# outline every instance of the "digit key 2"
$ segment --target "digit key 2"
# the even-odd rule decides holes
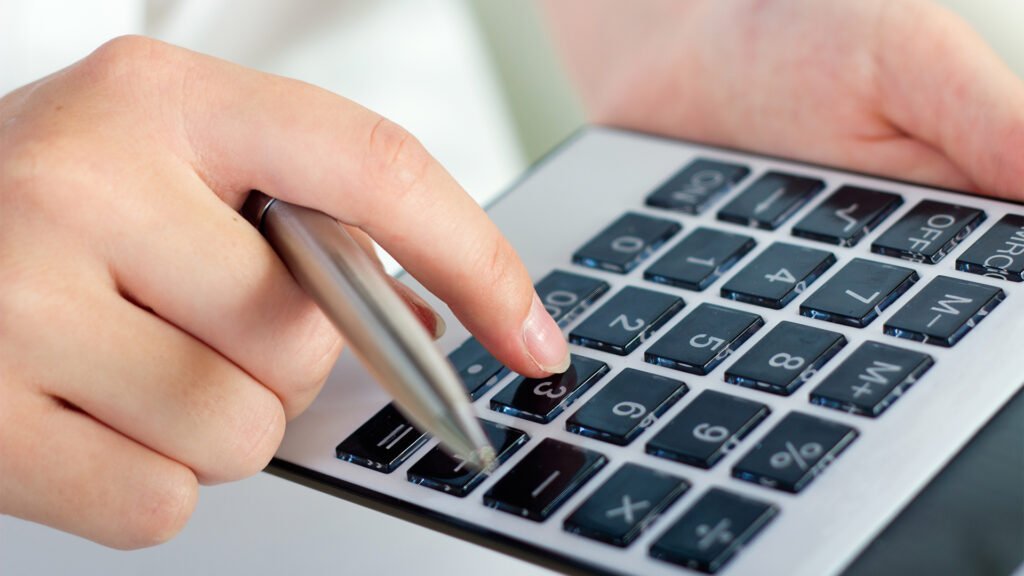
[[[685,306],[685,302],[680,298],[667,294],[639,288],[628,286],[617,293],[601,307],[594,312],[570,333],[569,339],[572,343],[619,355],[627,355],[639,346],[651,333],[659,328]]]

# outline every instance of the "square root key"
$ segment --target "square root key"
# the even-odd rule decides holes
[[[691,214],[699,214],[715,199],[731,190],[733,186],[749,174],[749,168],[741,165],[720,161],[704,159],[696,159],[672,177],[646,198],[646,205],[679,211]]]
[[[634,268],[654,251],[681,229],[681,225],[674,221],[633,213],[625,213],[572,255],[574,263],[618,273],[626,273]]]
[[[914,340],[945,347],[950,347],[957,343],[996,307],[1006,297],[1002,289],[969,281],[939,275],[913,297],[906,305],[895,313],[884,325],[884,332],[889,335]]]
[[[872,244],[872,252],[916,262],[935,264],[953,249],[985,219],[985,213],[979,209],[924,199],[887,230]]]
[[[902,198],[895,194],[851,186],[842,186],[795,225],[792,231],[793,235],[842,246],[854,246],[866,235],[876,228],[879,224],[903,203]]]

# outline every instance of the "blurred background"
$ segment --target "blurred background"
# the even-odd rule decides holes
[[[109,38],[126,33],[142,33],[255,68],[311,82],[355,100],[395,120],[417,135],[478,201],[486,202],[542,155],[584,123],[584,114],[545,31],[542,13],[533,2],[489,0],[300,0],[288,2],[232,0],[0,0],[0,95],[75,61]],[[312,491],[262,473],[241,483],[202,489],[198,511],[181,535],[165,546],[128,553],[112,551],[80,539],[8,517],[0,517],[0,574],[168,574],[303,573],[396,574],[417,566],[416,574],[505,574],[547,574],[543,570]],[[1024,76],[1024,2],[1017,0],[939,0],[969,21],[1019,75]]]

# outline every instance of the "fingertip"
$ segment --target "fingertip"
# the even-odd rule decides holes
[[[528,315],[522,326],[522,339],[526,354],[540,376],[564,372],[569,368],[570,360],[568,345],[559,327],[544,307],[538,296],[534,293]]]

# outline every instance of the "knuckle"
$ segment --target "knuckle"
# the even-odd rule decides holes
[[[291,418],[299,413],[309,405],[319,392],[334,366],[342,347],[342,339],[335,328],[319,309],[314,309],[304,321],[306,325],[303,329],[307,336],[295,340],[301,343],[297,357],[299,364],[296,376],[291,376],[288,389],[280,392],[284,406],[286,417]]]
[[[229,441],[225,445],[228,453],[218,460],[217,469],[208,474],[203,474],[204,483],[214,483],[235,480],[251,476],[266,467],[280,443],[285,429],[285,419],[282,404],[272,392],[264,388],[244,407],[240,409],[233,422],[228,424]]]
[[[96,79],[107,79],[120,78],[127,74],[136,74],[144,71],[147,64],[151,63],[157,59],[169,49],[169,45],[142,36],[132,35],[127,35],[112,39],[101,45],[82,61],[83,69]]]
[[[125,523],[117,541],[111,543],[115,548],[134,549],[149,547],[169,541],[183,529],[195,507],[198,495],[198,489],[195,476],[186,467],[179,464],[173,464],[140,492],[131,513],[124,515]]]
[[[367,173],[374,188],[390,195],[389,202],[400,202],[412,192],[417,190],[433,160],[421,143],[409,132],[397,124],[381,116],[373,126],[370,132],[367,156]]]

